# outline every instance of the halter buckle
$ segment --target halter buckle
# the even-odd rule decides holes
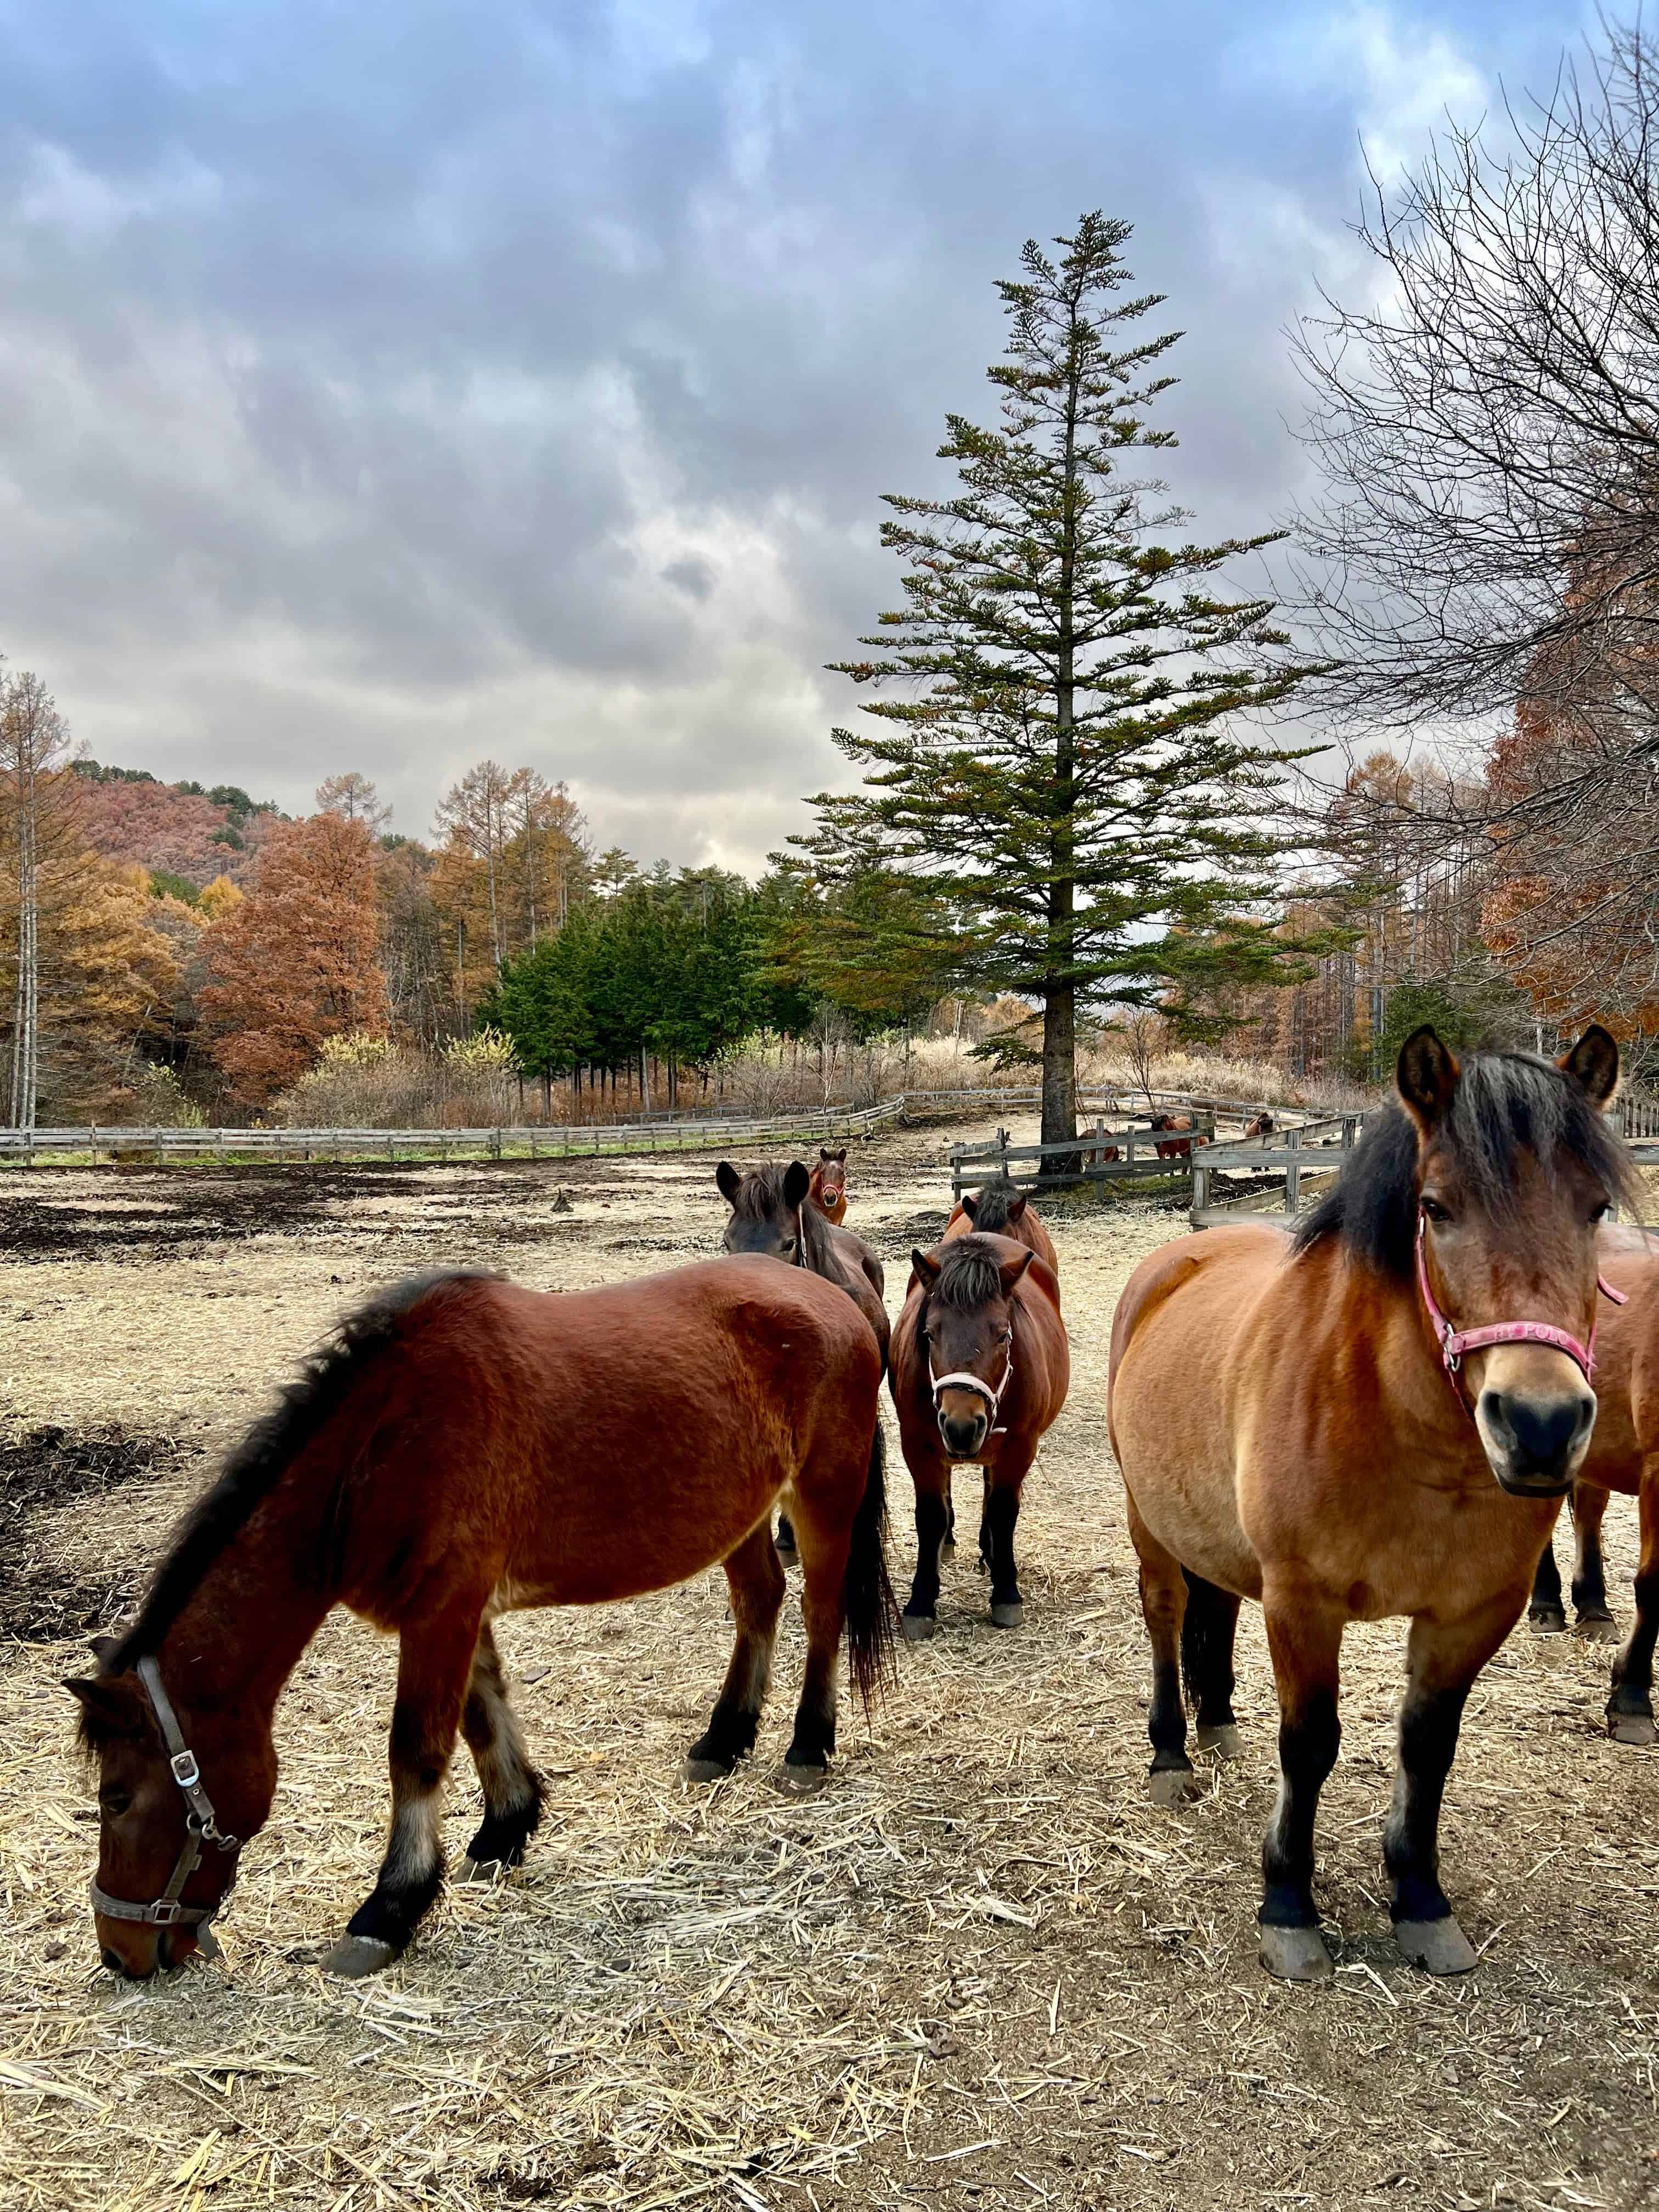
[[[171,1757],[169,1763],[173,1778],[181,1789],[188,1790],[195,1788],[200,1782],[200,1770],[193,1752],[186,1748]]]
[[[165,1928],[175,1925],[180,1916],[181,1906],[179,1899],[162,1899],[155,1901],[148,1910],[147,1917],[155,1926]]]

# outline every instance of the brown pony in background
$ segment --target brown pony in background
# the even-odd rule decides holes
[[[1524,1055],[1476,1055],[1464,1067],[1426,1027],[1406,1041],[1396,1070],[1398,1103],[1370,1122],[1330,1194],[1288,1241],[1267,1225],[1216,1229],[1165,1245],[1136,1270],[1120,1300],[1111,1339],[1109,1428],[1125,1484],[1153,1663],[1152,1789],[1156,1802],[1175,1803],[1192,1785],[1180,1675],[1196,1705],[1200,1747],[1234,1749],[1232,1649],[1240,1599],[1261,1601],[1279,1701],[1280,1792],[1263,1849],[1262,1964],[1288,1979],[1331,1974],[1312,1892],[1315,1810],[1340,1740],[1337,1706],[1340,1640],[1349,1620],[1411,1618],[1398,1775],[1382,1843],[1396,1940],[1405,1958],[1437,1973],[1467,1971],[1476,1959],[1438,1882],[1439,1810],[1470,1686],[1523,1611],[1542,1547],[1588,1445],[1597,1408],[1584,1370],[1599,1301],[1596,1222],[1637,1185],[1633,1162],[1601,1115],[1618,1081],[1617,1046],[1593,1027],[1558,1066]]]
[[[716,1168],[716,1183],[732,1210],[721,1239],[726,1252],[768,1257],[805,1269],[844,1289],[858,1305],[877,1339],[884,1372],[889,1352],[890,1324],[884,1304],[884,1269],[871,1248],[850,1231],[836,1227],[811,1203],[808,1170],[798,1161],[783,1170],[770,1165],[744,1171],[723,1160]],[[784,1564],[794,1565],[799,1558],[792,1521],[787,1512],[780,1512],[775,1542]]]
[[[509,1705],[490,1624],[505,1611],[613,1601],[678,1583],[723,1563],[737,1636],[708,1728],[688,1754],[690,1779],[726,1774],[754,1745],[786,1583],[769,1533],[775,1499],[790,1486],[805,1571],[805,1673],[782,1778],[801,1787],[821,1782],[835,1741],[838,1644],[845,1627],[854,1680],[867,1705],[890,1664],[892,1596],[886,1580],[879,1358],[871,1330],[845,1293],[806,1272],[721,1260],[612,1287],[551,1296],[475,1273],[430,1276],[392,1291],[351,1316],[239,1448],[180,1531],[131,1627],[102,1650],[97,1676],[70,1683],[99,1775],[101,1822],[94,1917],[105,1964],[141,1977],[210,1944],[208,1925],[233,1884],[238,1853],[265,1822],[276,1784],[271,1716],[286,1680],[325,1616],[340,1603],[401,1640],[389,1746],[394,1814],[376,1885],[324,1964],[349,1977],[379,1971],[404,1951],[441,1886],[441,1790],[459,1730],[473,1754],[485,1806],[465,1868],[516,1865],[543,1813],[544,1793]]]
[[[1047,1266],[1058,1285],[1059,1267],[1057,1253],[1048,1233],[1036,1208],[1009,1176],[1000,1175],[990,1177],[977,1194],[965,1193],[951,1213],[942,1240],[948,1243],[975,1232],[1005,1237],[1030,1250]]]
[[[844,1224],[847,1210],[846,1167],[847,1148],[843,1146],[832,1152],[821,1146],[817,1162],[812,1167],[807,1194],[809,1202],[832,1224],[838,1227]]]
[[[950,1481],[955,1464],[977,1462],[984,1474],[980,1555],[990,1575],[991,1619],[995,1626],[1014,1628],[1024,1616],[1012,1542],[1023,1487],[1042,1437],[1062,1409],[1069,1383],[1069,1350],[1054,1269],[1009,1237],[977,1232],[944,1242],[930,1255],[915,1250],[906,1304],[892,1334],[890,1378],[905,1457],[915,1490],[918,1565],[902,1625],[907,1639],[921,1640],[935,1633],[940,1555],[953,1525]]]
[[[1596,1345],[1598,1417],[1588,1452],[1579,1469],[1571,1502],[1577,1556],[1571,1590],[1579,1630],[1607,1643],[1619,1640],[1607,1600],[1601,1531],[1610,1491],[1638,1497],[1640,1552],[1634,1587],[1635,1616],[1629,1637],[1613,1661],[1607,1717],[1609,1735],[1618,1742],[1647,1747],[1659,1741],[1652,1703],[1653,1662],[1659,1635],[1659,1241],[1641,1228],[1624,1224],[1604,1231],[1601,1239],[1602,1273],[1629,1302],[1604,1313]],[[1545,1545],[1529,1607],[1532,1625],[1541,1632],[1559,1632],[1565,1628],[1560,1580],[1551,1544]]]

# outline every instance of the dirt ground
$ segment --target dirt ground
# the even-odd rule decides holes
[[[448,1891],[407,1960],[379,1981],[336,1984],[307,1961],[366,1893],[380,1850],[393,1648],[337,1613],[301,1662],[277,1717],[283,1780],[223,1929],[227,1963],[148,1986],[119,1985],[97,1966],[83,1894],[95,1837],[59,1678],[80,1665],[79,1638],[131,1601],[173,1516],[306,1345],[369,1286],[435,1264],[481,1263],[566,1290],[671,1266],[714,1248],[724,1214],[707,1158],[509,1166],[21,1173],[0,1180],[0,2206],[100,2208],[629,2206],[854,2207],[1659,2207],[1659,1754],[1613,1747],[1602,1732],[1606,1650],[1518,1633],[1472,1698],[1443,1829],[1446,1882],[1482,1960],[1467,1980],[1435,1984],[1401,1967],[1389,1938],[1379,1867],[1402,1627],[1352,1632],[1346,1651],[1343,1754],[1322,1808],[1320,1893],[1340,1948],[1334,1984],[1312,1990],[1268,1983],[1255,1960],[1255,1865],[1273,1790],[1275,1721],[1259,1615],[1246,1608],[1238,1707],[1249,1747],[1182,1814],[1146,1802],[1147,1656],[1103,1406],[1109,1314],[1134,1261],[1186,1224],[1151,1200],[1055,1216],[1074,1361],[1073,1397],[1032,1474],[1019,1531],[1025,1626],[994,1632],[968,1544],[947,1575],[937,1641],[901,1652],[902,1685],[870,1731],[847,1713],[831,1786],[804,1803],[773,1790],[799,1662],[797,1583],[784,1620],[775,1698],[754,1761],[713,1792],[688,1790],[678,1770],[724,1669],[728,1633],[720,1576],[628,1607],[510,1618],[500,1634],[550,1804],[526,1870],[504,1888]],[[891,1135],[854,1153],[851,1220],[883,1253],[895,1305],[907,1254],[944,1224],[947,1129]],[[1628,1617],[1635,1513],[1616,1499],[1607,1520],[1614,1610]],[[908,1487],[895,1455],[895,1581],[912,1565]],[[451,1858],[477,1816],[465,1763],[452,1777]]]

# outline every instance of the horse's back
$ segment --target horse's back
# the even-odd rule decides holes
[[[1637,1224],[1619,1224],[1603,1230],[1597,1239],[1603,1279],[1626,1298],[1623,1305],[1604,1301],[1597,1318],[1595,1391],[1598,1402],[1597,1419],[1578,1480],[1630,1495],[1640,1487],[1644,1452],[1659,1457],[1659,1239]]]

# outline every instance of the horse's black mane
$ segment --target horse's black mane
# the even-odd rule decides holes
[[[939,1249],[939,1273],[929,1293],[943,1305],[966,1312],[975,1311],[1002,1295],[1000,1256],[977,1233],[952,1241]]]
[[[1603,1184],[1610,1198],[1634,1209],[1642,1188],[1633,1158],[1578,1082],[1545,1060],[1524,1054],[1492,1053],[1466,1058],[1443,1127],[1472,1202],[1493,1214],[1514,1213],[1519,1200],[1519,1155],[1529,1152],[1553,1174],[1564,1156],[1577,1161]],[[1414,1121],[1397,1098],[1371,1120],[1330,1192],[1296,1230],[1292,1249],[1298,1255],[1333,1239],[1380,1271],[1408,1278],[1413,1271],[1418,1207],[1418,1130]]]
[[[784,1197],[784,1182],[787,1169],[769,1163],[756,1169],[742,1170],[732,1203],[733,1217],[763,1223],[793,1212]],[[844,1274],[836,1258],[830,1234],[831,1225],[816,1208],[804,1201],[799,1209],[802,1260],[807,1269],[838,1283]]]
[[[977,1194],[972,1218],[975,1232],[988,1234],[1006,1232],[1009,1224],[1009,1208],[1020,1196],[1018,1186],[1006,1175],[998,1174],[989,1179]]]
[[[446,1270],[422,1274],[386,1289],[342,1320],[305,1359],[299,1376],[282,1388],[277,1405],[254,1425],[228,1459],[217,1480],[186,1515],[156,1571],[136,1620],[100,1659],[100,1675],[116,1675],[133,1667],[141,1656],[155,1653],[211,1565],[339,1407],[361,1375],[362,1364],[390,1344],[410,1310],[436,1288],[459,1281],[498,1279],[484,1270]]]

